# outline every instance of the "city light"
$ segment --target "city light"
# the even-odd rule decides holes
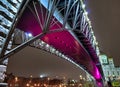
[[[46,44],[46,47],[49,48],[50,47],[49,44]]]
[[[84,15],[87,16],[88,14],[87,10],[86,12],[85,10]]]
[[[27,32],[25,33],[26,37],[31,38],[29,37],[33,37],[33,35],[31,33]]]
[[[26,85],[27,87],[31,85],[27,83]]]
[[[56,54],[58,56],[62,57],[72,63],[81,68],[79,63],[78,65],[77,62],[72,60],[71,58],[68,58],[69,56],[62,54],[60,50],[53,48],[49,45],[46,43],[42,41],[41,40],[40,46],[44,46],[42,47],[46,46],[47,47],[43,49],[47,50],[46,49],[51,49],[49,50],[47,51],[49,51],[52,53]],[[90,23],[90,21],[88,17],[88,13],[89,12],[85,11],[85,4],[82,4],[82,8],[84,9],[84,13],[83,14],[85,17],[85,22]],[[26,34],[28,38],[28,39],[32,37],[33,37],[32,33],[26,33]],[[95,45],[98,45],[98,42],[97,44],[96,39],[94,35],[93,36],[93,37]],[[48,1],[43,2],[45,1],[43,0],[39,2],[44,3],[45,3],[45,6],[48,6],[49,2],[47,4],[46,2]],[[99,78],[99,71],[100,70],[96,69],[96,74]],[[46,76],[47,75],[40,75],[40,78],[42,78]],[[16,76],[15,81],[18,81],[18,79]],[[89,24],[90,28],[92,27],[91,24]],[[49,8],[48,10],[50,10],[51,6],[51,4]],[[26,86],[29,86],[29,84],[26,84]],[[83,78],[81,77],[80,77],[81,79]],[[68,25],[67,27],[69,28]],[[50,51],[51,50],[52,50],[52,52]],[[6,30],[5,32],[7,32]],[[0,79],[2,79],[1,77]],[[17,10],[16,11],[17,13]],[[6,14],[7,14],[7,13],[6,12]],[[86,20],[87,20],[87,21],[86,22]],[[67,24],[66,23],[66,25],[67,25]],[[89,28],[89,27],[88,26],[88,28]],[[92,34],[93,34],[93,33],[92,32]],[[95,42],[96,42],[96,43],[95,44]],[[79,47],[79,44],[78,45]],[[68,45],[67,44],[67,46],[68,46]],[[6,50],[6,52],[7,52],[7,51]],[[2,69],[2,71],[3,71],[3,70]],[[32,76],[31,77],[32,79]],[[36,84],[35,85],[36,87]],[[46,85],[45,84],[45,86],[46,86]]]
[[[32,34],[30,33],[27,34],[29,35],[27,36],[32,37]]]
[[[15,77],[15,81],[17,82],[18,81],[18,77]]]
[[[41,78],[47,77],[49,75],[45,74],[41,74],[40,77]]]
[[[43,78],[44,76],[45,75],[40,75],[40,78]]]
[[[11,87],[15,87],[13,86],[18,87],[18,86],[21,87],[44,87],[42,86],[47,87],[82,87],[82,85],[86,84],[86,80],[84,80],[84,78],[79,80],[75,80],[71,78],[71,79],[63,77],[63,79],[62,79],[57,76],[54,78],[45,77],[43,78],[36,78],[38,77],[34,78],[30,78],[32,77],[27,78],[23,77],[17,77],[19,80],[17,83],[14,81],[16,77],[15,75],[15,78],[11,78],[8,82],[8,87],[10,86]],[[88,84],[94,84],[92,83],[88,82],[90,83]],[[79,76],[82,77],[82,75]]]
[[[82,4],[82,8],[85,9],[85,4]]]

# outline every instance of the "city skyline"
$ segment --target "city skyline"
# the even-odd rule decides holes
[[[80,68],[66,60],[55,55],[42,50],[30,47],[27,47],[25,48],[19,52],[14,55],[10,57],[8,64],[7,71],[8,73],[12,73],[16,75],[21,76],[30,77],[32,75],[34,77],[40,77],[40,75],[48,76],[49,77],[56,77],[56,76],[60,77],[64,78],[63,77],[76,79],[78,80],[80,75],[84,75],[82,76],[85,77],[85,73]]]

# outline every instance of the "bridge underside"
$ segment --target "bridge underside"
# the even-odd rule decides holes
[[[95,78],[96,81],[101,82],[102,80],[99,60],[96,52],[97,48],[96,40],[93,32],[92,29],[90,21],[84,8],[86,7],[83,4],[82,0],[16,0],[16,2],[10,0],[6,0],[4,1],[0,1],[1,7],[4,10],[0,11],[4,14],[0,17],[0,21],[4,24],[0,24],[1,28],[2,28],[0,32],[2,37],[1,38],[3,39],[0,45],[0,62],[4,60],[10,56],[11,55],[17,52],[29,44],[33,42],[38,39],[42,40],[46,43],[53,47],[66,56],[75,63],[81,67]],[[15,28],[22,30],[22,31],[31,33],[34,37],[32,39],[27,41],[21,45],[7,52],[8,46],[12,41],[10,42],[13,33]],[[7,4],[9,4],[8,6],[7,8]],[[19,6],[18,4],[19,1]],[[11,14],[6,14],[9,13]],[[8,20],[7,22],[5,21]]]
[[[44,33],[44,29],[45,30],[51,33],[46,33],[43,37],[39,38],[42,40],[51,46],[52,46],[68,57],[77,64],[79,65],[88,72],[97,80],[101,80],[100,72],[99,71],[97,66],[95,65],[98,63],[98,59],[96,58],[95,60],[96,54],[93,52],[95,51],[90,49],[92,49],[92,47],[87,39],[82,33],[77,33],[76,32],[76,30],[70,30],[70,27],[66,27],[64,25],[60,20],[61,20],[63,20],[62,16],[65,16],[62,11],[58,14],[56,15],[62,15],[59,21],[58,19],[54,14],[54,12],[51,17],[49,13],[53,11],[48,11],[43,5],[36,2],[33,3],[30,3],[25,10],[20,18],[18,23],[17,28],[22,30],[26,32],[32,33],[33,36],[40,35],[38,34]],[[70,26],[72,20],[67,20],[69,26]],[[91,50],[91,54],[90,55],[90,50]],[[57,7],[60,8],[60,7],[61,6]],[[80,18],[79,21],[81,21]],[[45,24],[49,23],[48,24],[48,25]],[[78,34],[80,35],[78,36],[77,34]],[[79,27],[78,25],[77,28]],[[87,43],[86,45],[84,44]],[[62,5],[62,2],[61,3]],[[67,23],[66,24],[67,26]],[[85,42],[86,41],[88,42]]]

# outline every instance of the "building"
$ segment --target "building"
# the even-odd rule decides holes
[[[9,78],[8,83],[8,87],[49,87],[54,86],[59,87],[57,86],[62,85],[63,81],[62,79],[51,79],[47,77],[40,78],[36,78],[28,77],[30,78],[23,77],[19,77],[13,76],[15,77]]]
[[[106,57],[108,56],[104,54],[102,54],[99,56],[101,65],[103,70],[104,78],[106,81],[112,80],[110,81],[116,80],[120,80],[120,67],[115,67],[114,63],[113,58]]]
[[[3,78],[5,77],[5,73],[3,72],[6,72],[6,66],[4,65],[0,65],[0,82],[3,82]]]

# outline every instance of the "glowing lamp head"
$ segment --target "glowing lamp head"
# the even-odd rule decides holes
[[[32,34],[30,33],[27,34],[29,35],[27,36],[32,37]]]
[[[85,8],[85,4],[83,4],[82,6],[83,10]]]
[[[45,76],[41,75],[40,74],[40,78],[43,78]]]
[[[85,10],[84,15],[88,15],[88,12],[86,11]]]

